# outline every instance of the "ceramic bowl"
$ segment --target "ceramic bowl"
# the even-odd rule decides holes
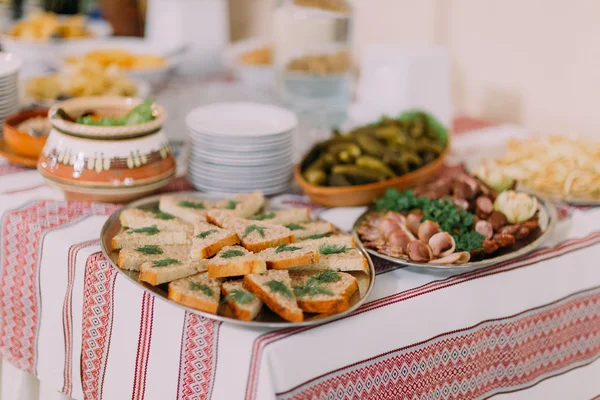
[[[388,188],[394,188],[402,190],[411,188],[431,180],[440,173],[444,165],[444,160],[449,153],[449,144],[442,154],[435,160],[412,172],[384,181],[370,184],[340,187],[330,187],[313,185],[307,182],[302,176],[300,163],[294,168],[294,179],[299,185],[312,202],[328,207],[347,207],[362,206],[370,204],[373,200],[382,196]]]
[[[29,119],[37,117],[46,117],[49,109],[45,108],[32,110],[24,111],[12,116],[5,120],[3,134],[4,134],[4,138],[9,147],[17,154],[29,157],[38,157],[41,153],[47,139],[47,135],[42,137],[35,137],[26,132],[20,131],[17,129],[19,124]]]
[[[52,128],[38,162],[38,170],[50,182],[62,188],[70,199],[97,201],[124,202],[146,195],[167,184],[174,175],[176,170],[175,159],[162,126],[165,119],[165,112],[162,107],[155,105],[155,118],[152,122],[129,126],[106,127],[78,124],[51,117]],[[84,97],[60,102],[50,109],[49,116],[58,108],[62,108],[69,114],[75,117],[86,111],[92,110],[103,115],[124,115],[139,103],[141,99],[118,97]]]

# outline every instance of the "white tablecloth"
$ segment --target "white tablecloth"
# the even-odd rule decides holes
[[[274,331],[251,330],[212,321],[181,310],[131,284],[104,259],[97,244],[100,228],[115,206],[61,201],[61,193],[44,185],[36,171],[2,173],[0,165],[0,214],[0,351],[3,361],[1,400],[23,398],[37,389],[26,384],[39,380],[44,393],[61,393],[77,399],[171,399],[373,398],[384,399],[415,398],[484,398],[501,392],[512,398],[589,399],[600,394],[600,363],[595,362],[600,355],[600,208],[575,208],[559,204],[561,220],[545,247],[521,259],[458,275],[428,275],[378,262],[376,285],[366,304],[350,316],[321,326]],[[320,209],[322,217],[348,229],[361,209]],[[300,198],[285,197],[279,200],[304,201]],[[26,372],[18,374],[7,362]]]

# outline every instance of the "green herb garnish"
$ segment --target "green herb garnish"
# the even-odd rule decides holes
[[[236,208],[237,204],[239,204],[239,202],[231,200],[229,200],[227,204],[226,204],[224,208],[232,210]]]
[[[196,236],[197,238],[204,239],[209,236],[213,233],[214,233],[218,231],[216,229],[212,229],[210,230],[209,230],[202,232]]]
[[[321,283],[332,283],[341,280],[341,278],[338,272],[331,270],[327,270],[317,274],[313,275],[308,281],[312,280],[320,284]]]
[[[223,302],[232,301],[242,305],[251,303],[256,297],[253,293],[243,290],[235,289],[230,292],[230,294],[223,299]]]
[[[144,100],[126,115],[121,117],[113,117],[109,116],[99,117],[92,115],[81,116],[77,118],[76,122],[80,124],[99,126],[115,126],[134,125],[148,122],[154,120],[155,118],[152,108],[153,102],[150,100]]]
[[[145,245],[147,246],[140,247],[136,249],[138,252],[148,255],[158,255],[163,254],[163,250],[159,247],[155,245]]]
[[[300,250],[301,248],[286,244],[282,244],[275,249],[275,253],[277,254],[283,252],[289,251],[293,251]]]
[[[177,260],[170,258],[161,260],[153,261],[152,263],[153,267],[165,267],[167,266],[181,264],[181,262]]]
[[[309,236],[305,238],[306,240],[311,239],[319,239],[324,238],[329,236],[330,234],[326,233],[328,234],[317,234]]]
[[[246,228],[244,232],[244,238],[250,234],[255,231],[258,232],[264,239],[264,228],[256,225],[251,225],[247,227]]]
[[[190,280],[189,283],[189,289],[194,291],[201,290],[205,295],[209,297],[213,295],[213,291],[211,288],[206,285],[202,283],[196,283]]]
[[[284,226],[293,231],[294,230],[306,230],[306,228],[304,226],[297,224],[292,223]]]
[[[325,244],[324,244],[320,246],[319,251],[322,255],[341,254],[347,251],[348,249],[345,245]]]
[[[195,209],[205,209],[205,205],[204,204],[200,202],[196,202],[185,200],[178,202],[178,205],[181,207]]]
[[[128,234],[137,233],[144,233],[148,235],[154,235],[159,233],[160,231],[155,224],[154,226],[140,228],[134,229],[127,231]]]
[[[225,259],[237,257],[242,256],[246,255],[245,254],[243,251],[235,249],[230,249],[221,253],[220,256],[221,258],[225,258]]]
[[[424,215],[421,221],[430,220],[438,224],[441,230],[450,233],[454,237],[458,251],[473,251],[482,249],[482,242],[484,238],[473,230],[474,219],[474,215],[467,211],[457,208],[449,198],[439,199],[432,199],[422,196],[415,196],[411,190],[401,192],[395,189],[388,189],[382,198],[375,200],[376,211],[388,211],[405,212],[414,209],[421,209]]]
[[[149,209],[151,210],[147,210],[153,214],[154,214],[154,217],[163,220],[170,220],[176,218],[173,215],[166,213],[163,212],[158,209]]]
[[[457,251],[472,251],[483,250],[483,246],[482,243],[485,237],[480,234],[474,230],[461,235],[452,235],[455,241]]]
[[[307,295],[312,297],[313,296],[321,294],[332,296],[335,295],[331,291],[318,285],[325,283],[332,283],[341,280],[340,274],[332,270],[328,270],[321,273],[313,275],[307,280],[303,286],[295,286],[294,289],[296,296],[303,296]]]
[[[260,221],[268,219],[272,219],[275,218],[276,214],[273,212],[269,212],[271,213],[263,213],[259,214],[252,219],[255,220],[256,220]]]
[[[293,293],[287,285],[281,281],[273,280],[269,281],[264,284],[272,291],[270,292],[279,293],[287,297],[293,297]]]
[[[294,286],[294,292],[297,297],[305,296],[307,295],[312,297],[321,294],[332,296],[335,295],[331,291],[325,288],[318,286],[310,286],[307,285],[303,286]]]

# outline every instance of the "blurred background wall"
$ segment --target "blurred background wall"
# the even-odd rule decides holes
[[[600,1],[596,0],[392,0],[355,0],[356,7],[355,40],[355,60],[359,60],[362,49],[373,43],[385,43],[408,47],[425,46],[442,46],[447,48],[453,61],[453,96],[455,113],[483,117],[496,121],[520,123],[537,130],[551,132],[567,130],[588,133],[600,132],[600,119],[596,118],[596,110],[600,102]],[[270,10],[276,0],[230,0],[231,40],[260,35],[268,35],[270,31]]]

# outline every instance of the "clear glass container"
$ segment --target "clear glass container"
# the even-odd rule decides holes
[[[280,0],[274,12],[273,29],[273,53],[276,78],[276,92],[282,103],[298,115],[300,123],[297,133],[296,153],[301,155],[315,142],[329,136],[332,127],[341,125],[345,120],[352,93],[351,57],[352,24],[353,16],[350,3],[345,0]]]

